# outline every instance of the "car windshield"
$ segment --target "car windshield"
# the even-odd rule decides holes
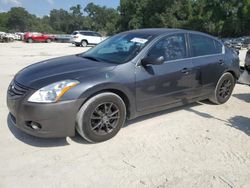
[[[107,39],[95,47],[94,47],[88,51],[80,55],[82,57],[90,59],[97,61],[104,61],[110,63],[120,64],[125,63],[129,61],[135,57],[149,42],[151,39],[152,41],[152,36],[148,34],[136,33],[122,33],[124,34],[119,34]]]

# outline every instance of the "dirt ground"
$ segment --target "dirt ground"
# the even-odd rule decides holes
[[[229,102],[219,107],[208,102],[202,102],[149,115],[127,122],[126,126],[112,139],[106,142],[98,144],[87,144],[78,136],[73,138],[45,139],[36,138],[25,134],[13,127],[7,121],[8,110],[6,106],[6,93],[8,85],[16,72],[28,65],[49,58],[82,52],[85,48],[77,48],[70,44],[29,44],[17,42],[6,44],[0,43],[0,157],[0,188],[40,188],[98,187],[131,187],[187,188],[191,187],[200,188],[250,188],[250,86],[237,85]],[[241,58],[243,61],[245,51],[241,51]]]

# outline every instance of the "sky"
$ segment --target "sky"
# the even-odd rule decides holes
[[[52,9],[58,9],[62,8],[68,10],[72,6],[79,4],[83,7],[84,7],[89,3],[94,2],[92,3],[108,7],[116,8],[119,4],[120,0],[0,0],[0,12],[4,12],[9,11],[10,8],[13,7],[19,6],[23,7],[32,14],[34,14],[41,17],[41,16],[48,15]]]

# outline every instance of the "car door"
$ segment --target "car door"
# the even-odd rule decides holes
[[[213,90],[224,71],[225,71],[226,67],[224,56],[224,48],[222,44],[218,41],[208,36],[200,34],[189,34],[189,40],[190,50],[192,58],[192,62],[195,68],[194,70],[196,75],[197,79],[198,82],[194,82],[196,90],[197,91],[193,94],[195,95],[200,96],[205,96],[211,94],[211,90]]]
[[[148,52],[146,56],[158,57],[163,56],[165,60],[163,64],[159,65],[155,65],[139,66],[136,67],[136,90],[137,110],[139,111],[150,110],[148,109],[170,104],[179,103],[185,103],[189,98],[193,88],[193,82],[196,78],[192,70],[193,68],[192,59],[188,58],[188,52],[186,38],[186,34],[175,34],[173,35],[167,36],[161,39],[153,45]]]
[[[35,40],[39,42],[42,42],[43,40],[43,34],[41,33],[36,33],[38,34],[34,35]]]
[[[98,44],[102,41],[102,37],[99,33],[95,32],[93,32],[94,42],[94,44]]]
[[[94,32],[83,32],[83,34],[86,38],[86,40],[87,40],[89,44],[98,44],[99,42],[100,41],[96,39],[98,38],[94,35]]]

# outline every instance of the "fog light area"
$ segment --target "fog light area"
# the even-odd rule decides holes
[[[33,121],[29,121],[25,123],[27,124],[26,125],[30,128],[34,130],[39,130],[43,127],[38,123]]]

